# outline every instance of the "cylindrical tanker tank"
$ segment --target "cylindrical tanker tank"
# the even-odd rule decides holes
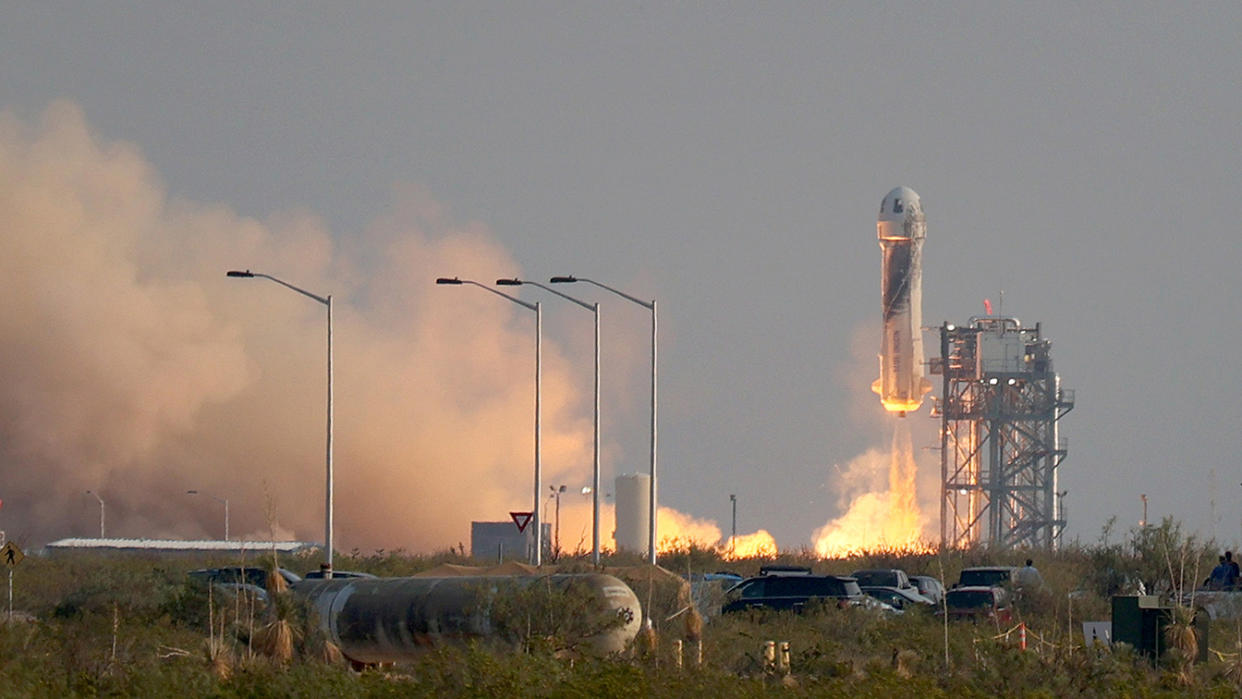
[[[586,639],[589,646],[598,653],[620,652],[637,634],[642,618],[640,602],[628,585],[613,576],[601,574],[562,574],[545,576],[474,576],[431,578],[347,578],[302,581],[293,585],[294,593],[308,600],[317,614],[319,626],[349,660],[359,663],[399,662],[409,660],[438,642],[492,636],[502,624],[492,618],[497,601],[507,595],[518,595],[535,585],[568,599],[573,591],[585,595],[574,600],[588,599],[602,621],[620,617],[618,622],[602,624],[603,629]]]
[[[882,339],[880,356],[880,376],[872,386],[887,411],[903,416],[918,409],[931,385],[923,376],[923,354],[921,334],[921,255],[926,232],[923,209],[919,195],[907,187],[896,187],[883,198],[877,222],[877,236],[882,252]]]

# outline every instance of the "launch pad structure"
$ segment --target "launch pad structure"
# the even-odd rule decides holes
[[[1066,444],[1057,431],[1060,419],[1074,407],[1074,391],[1062,389],[1051,359],[1051,341],[1041,337],[1039,324],[1025,329],[1015,317],[988,316],[971,318],[967,327],[944,322],[940,327],[940,356],[930,360],[930,374],[942,376],[942,393],[934,402],[932,415],[941,419],[941,477],[940,534],[942,546],[960,548],[981,545],[999,549],[1056,547],[1066,524],[1057,472],[1067,453]]]

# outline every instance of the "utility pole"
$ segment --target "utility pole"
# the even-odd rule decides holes
[[[730,553],[732,556],[735,552],[735,547],[737,527],[737,500],[735,494],[730,494],[729,496],[732,508],[732,530],[730,542]]]

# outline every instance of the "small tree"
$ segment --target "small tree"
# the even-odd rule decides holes
[[[1176,598],[1188,589],[1194,590],[1199,572],[1203,569],[1205,560],[1210,560],[1212,554],[1211,545],[1200,542],[1194,534],[1184,534],[1181,523],[1170,517],[1165,517],[1158,526],[1137,527],[1131,530],[1131,546],[1133,553],[1133,571],[1136,577],[1143,582],[1149,594],[1169,594]]]

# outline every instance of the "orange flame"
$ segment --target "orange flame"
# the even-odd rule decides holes
[[[765,530],[761,529],[753,534],[740,535],[734,538],[732,542],[726,541],[717,547],[725,560],[737,560],[751,558],[774,558],[778,552],[777,544],[771,534]]]
[[[660,554],[683,552],[693,547],[715,549],[723,558],[731,560],[754,557],[774,557],[778,550],[774,537],[764,529],[750,534],[737,535],[731,546],[728,537],[723,537],[720,527],[713,521],[698,519],[670,508],[660,507],[659,512],[659,542],[656,548]]]
[[[889,461],[888,490],[867,492],[855,497],[844,515],[826,524],[814,533],[816,552],[822,557],[845,557],[865,552],[888,551],[916,552],[933,550],[921,539],[925,520],[918,503],[916,491],[917,470],[909,429],[903,421],[895,425]]]
[[[684,552],[693,549],[711,549],[717,551],[721,557],[731,560],[754,557],[774,557],[778,550],[774,537],[764,529],[748,534],[739,534],[731,547],[728,535],[723,535],[720,527],[715,521],[698,518],[669,507],[660,507],[658,511],[658,532],[657,553],[662,554]],[[577,498],[562,503],[560,535],[562,551],[569,555],[581,555],[591,550],[591,503]],[[601,506],[601,551],[616,552],[615,540],[607,534],[615,529],[615,508],[611,505]],[[545,522],[554,523],[555,519],[545,518]]]

